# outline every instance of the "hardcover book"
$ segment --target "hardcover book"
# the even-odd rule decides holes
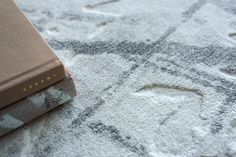
[[[13,0],[1,0],[0,5],[0,110],[7,106],[17,101],[43,89],[65,78],[66,74],[64,68],[62,64],[57,57],[42,38],[38,32],[28,20],[17,6]]]
[[[72,78],[68,77],[67,78],[45,89],[30,96],[12,104],[8,106],[1,110],[0,111],[0,136],[2,136],[11,131],[27,123],[41,115],[58,106],[70,100],[74,97],[76,96],[76,92],[74,84]]]

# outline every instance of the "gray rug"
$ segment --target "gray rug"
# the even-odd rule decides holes
[[[57,109],[0,139],[0,157],[39,156],[60,157],[119,157],[134,156],[167,157],[236,157],[236,33],[236,1],[232,0],[115,0],[98,0],[16,0],[27,16],[41,33],[69,69],[73,73],[78,91],[78,95],[75,100]]]

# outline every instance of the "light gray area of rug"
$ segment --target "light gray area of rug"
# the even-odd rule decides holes
[[[71,102],[51,112],[39,119],[15,131],[0,139],[0,157],[66,157],[134,157],[138,156],[151,157],[232,157],[236,156],[236,21],[236,1],[230,0],[106,0],[16,0],[24,12],[56,52],[73,74],[75,79],[78,96]]]

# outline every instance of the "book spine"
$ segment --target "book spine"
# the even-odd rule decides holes
[[[0,136],[2,136],[11,131],[29,122],[43,114],[56,107],[70,100],[74,97],[76,96],[76,92],[74,84],[72,79],[68,77],[60,82],[50,87],[30,96],[19,101],[1,110],[0,111]]]
[[[0,89],[2,88],[2,90],[0,90],[0,109],[1,109],[19,100],[37,92],[53,84],[62,80],[66,77],[66,73],[63,65],[57,60],[48,63],[34,70],[29,72],[18,78],[18,77],[14,79],[9,82],[2,85]]]

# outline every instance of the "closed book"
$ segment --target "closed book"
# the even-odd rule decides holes
[[[38,32],[34,27],[27,19],[22,12],[17,6],[13,0],[1,0],[0,5],[0,109],[4,108],[9,105],[13,103],[53,84],[65,78],[66,74],[64,68],[62,64],[57,57],[42,38]]]
[[[68,77],[67,78],[47,88],[28,97],[14,103],[0,110],[0,136],[2,136],[11,131],[29,122],[43,114],[56,107],[70,100],[74,97],[76,96],[76,92],[74,84],[72,78]]]

